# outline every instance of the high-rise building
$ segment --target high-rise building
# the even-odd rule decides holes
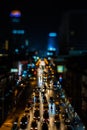
[[[59,52],[59,48],[58,44],[57,33],[55,32],[51,32],[48,34],[48,38],[47,51],[47,55],[49,56],[53,56],[58,54]]]
[[[10,14],[10,33],[9,31],[10,35],[9,34],[10,41],[9,50],[11,54],[18,54],[22,53],[23,50],[24,52],[26,45],[26,36],[25,38],[26,32],[23,26],[22,19],[22,15],[20,10],[12,10]]]
[[[78,50],[78,51],[80,50],[84,52],[86,49],[87,51],[87,35],[86,37],[87,31],[87,11],[80,10],[76,11],[78,10],[74,10],[72,11],[66,12],[63,16],[61,20],[61,24],[59,34],[61,48],[61,52],[63,53],[67,51],[74,50],[72,51],[76,50],[74,51]]]

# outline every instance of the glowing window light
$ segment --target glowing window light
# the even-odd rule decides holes
[[[52,52],[53,48],[51,47],[47,50],[51,50]]]
[[[47,49],[50,51],[56,51],[56,48],[51,47]]]
[[[53,55],[53,53],[49,52],[47,52],[47,55]]]
[[[49,37],[56,37],[57,35],[58,34],[54,32],[50,32],[52,33],[49,33]]]
[[[19,51],[19,49],[16,48],[15,51],[17,54]]]
[[[12,30],[12,33],[15,34],[24,34],[26,32],[23,30]]]
[[[51,57],[48,57],[48,60],[51,60]]]
[[[10,17],[21,17],[21,12],[18,10],[14,10],[10,13]]]

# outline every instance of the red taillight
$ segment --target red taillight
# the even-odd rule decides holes
[[[34,75],[36,75],[36,71],[34,71]]]

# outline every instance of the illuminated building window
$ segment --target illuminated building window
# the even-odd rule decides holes
[[[24,34],[26,32],[23,30],[12,30],[12,33],[15,34]]]
[[[16,48],[15,51],[17,54],[19,51],[19,49]]]
[[[54,32],[50,32],[52,33],[49,33],[49,37],[56,37],[57,35],[58,34]]]

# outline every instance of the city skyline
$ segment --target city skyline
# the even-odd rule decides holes
[[[54,32],[58,33],[59,31],[59,29],[63,15],[64,14],[68,11],[76,9],[74,10],[83,9],[85,10],[86,8],[86,1],[81,2],[80,0],[78,5],[78,3],[73,1],[70,2],[66,1],[66,2],[63,0],[57,3],[56,1],[52,2],[48,0],[48,2],[32,1],[28,1],[26,0],[21,2],[19,1],[12,1],[6,0],[8,1],[2,1],[0,4],[1,11],[0,14],[1,19],[0,26],[0,38],[1,40],[5,38],[5,36],[7,40],[8,36],[8,30],[10,29],[9,20],[9,15],[11,11],[17,9],[21,11],[22,15],[22,21],[26,30],[27,30],[27,36],[29,37],[31,44],[35,45],[37,44],[41,45],[42,43],[42,47],[43,49],[48,40],[48,33],[50,32]]]

